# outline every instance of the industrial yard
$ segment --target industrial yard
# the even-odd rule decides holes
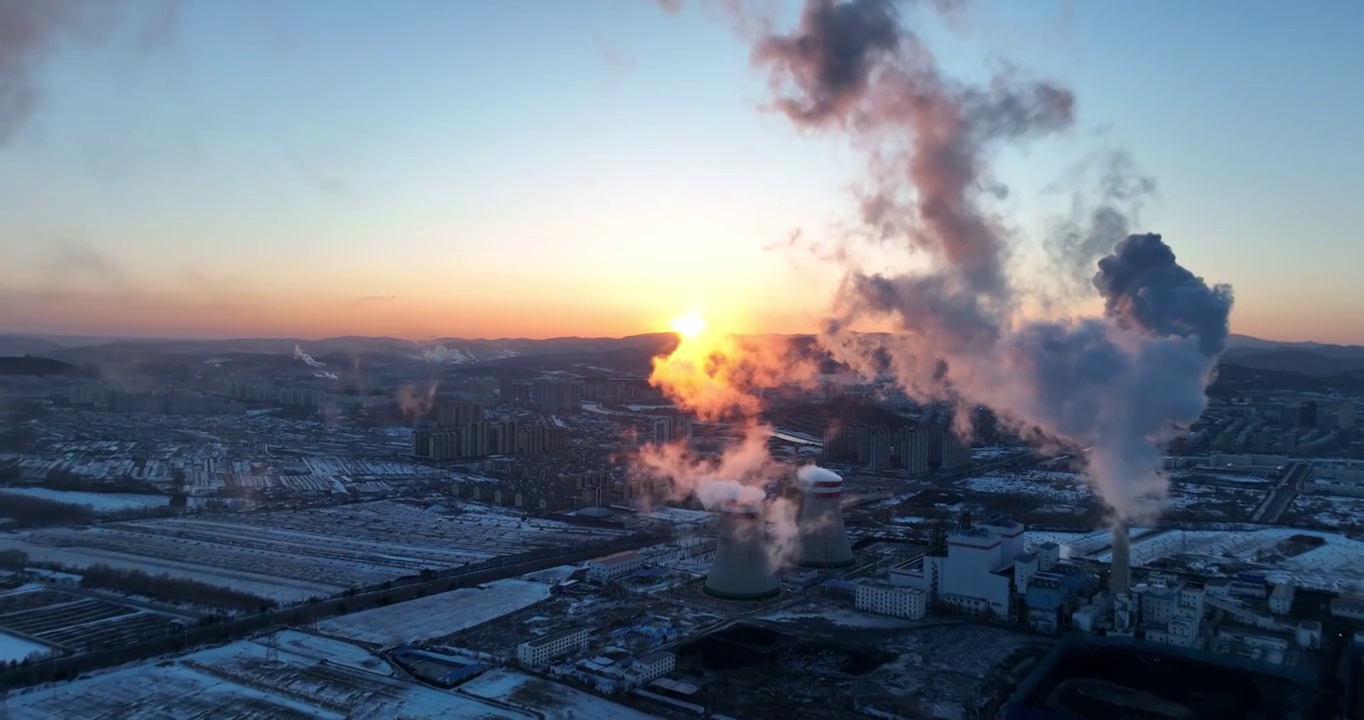
[[[398,501],[380,501],[314,509],[109,523],[91,527],[48,529],[0,534],[0,550],[21,550],[33,560],[77,569],[98,564],[190,579],[239,590],[284,604],[333,595],[352,587],[379,583],[430,569],[454,568],[497,557],[542,549],[560,549],[617,535],[619,531],[570,525],[555,521],[525,518],[500,508],[474,503],[434,509]]]

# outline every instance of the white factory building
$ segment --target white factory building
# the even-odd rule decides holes
[[[587,629],[570,629],[560,632],[551,634],[523,643],[518,647],[517,658],[521,665],[528,668],[537,668],[544,667],[554,658],[570,653],[583,651],[587,645],[588,633]]]
[[[588,566],[588,575],[589,579],[600,582],[608,581],[627,575],[643,568],[646,563],[645,557],[634,551],[626,551],[589,561]]]
[[[1001,618],[1009,618],[1015,559],[1024,552],[1024,525],[1011,520],[999,518],[948,535],[946,557],[927,555],[891,569],[888,580],[892,585],[916,589],[959,613],[978,616],[992,615]]]
[[[927,613],[928,605],[928,595],[925,591],[908,587],[896,586],[884,581],[868,581],[858,583],[855,590],[855,607],[859,610],[912,620],[922,619]]]

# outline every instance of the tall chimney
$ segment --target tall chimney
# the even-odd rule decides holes
[[[1113,527],[1112,556],[1110,572],[1110,588],[1113,596],[1130,594],[1131,579],[1130,574],[1130,545],[1129,530],[1125,523],[1120,521]]]

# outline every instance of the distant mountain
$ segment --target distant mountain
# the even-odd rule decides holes
[[[1249,353],[1276,350],[1304,350],[1330,357],[1364,359],[1364,345],[1340,345],[1312,342],[1294,342],[1267,340],[1249,336],[1232,334],[1229,338],[1228,355],[1233,356]]]
[[[1332,356],[1319,352],[1302,349],[1260,350],[1246,349],[1240,352],[1230,353],[1223,358],[1222,363],[1236,365],[1253,369],[1290,372],[1316,376],[1330,376],[1364,369],[1364,355],[1357,357]]]
[[[21,356],[19,357],[0,357],[0,375],[20,375],[39,376],[70,375],[81,374],[75,366],[48,358]]]
[[[34,336],[18,335],[0,335],[0,356],[43,355],[61,349],[61,345],[50,340]]]

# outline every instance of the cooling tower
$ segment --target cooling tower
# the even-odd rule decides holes
[[[708,594],[718,598],[734,600],[761,600],[777,596],[780,592],[779,584],[769,562],[765,546],[765,526],[758,505],[727,503],[722,510],[719,538],[715,556],[703,590]]]
[[[1114,596],[1130,594],[1130,541],[1128,527],[1119,521],[1113,528],[1112,557],[1110,571],[1110,590]]]
[[[802,566],[816,568],[839,568],[851,566],[855,563],[845,528],[841,510],[841,478],[831,471],[813,468],[802,468],[800,476],[804,489],[803,500],[798,522],[800,536],[797,563]]]

